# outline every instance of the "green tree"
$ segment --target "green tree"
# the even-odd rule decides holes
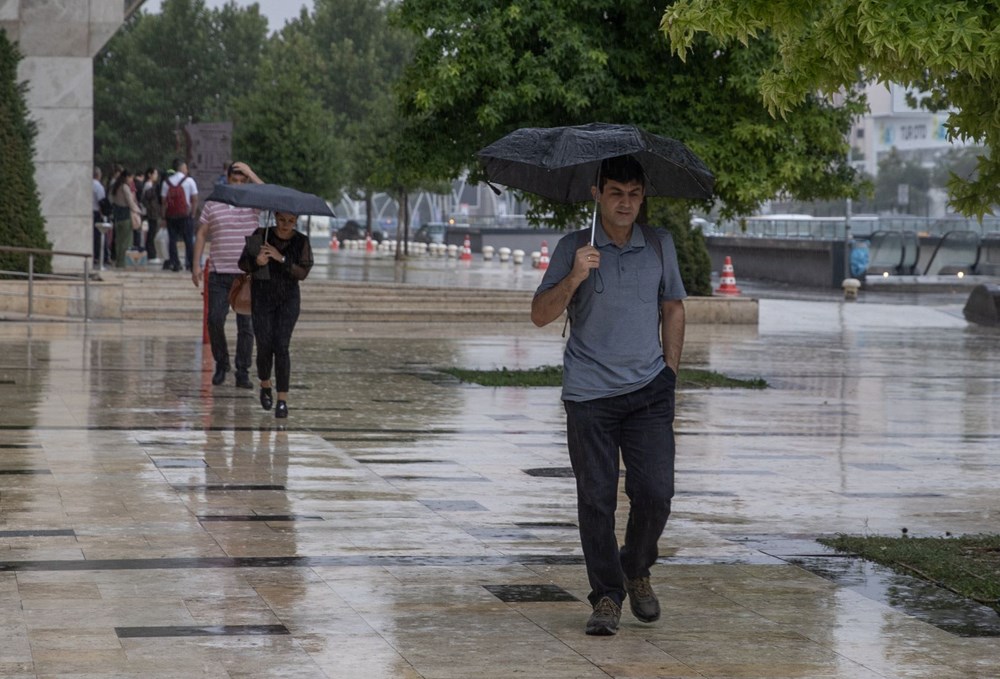
[[[252,88],[267,36],[267,19],[260,15],[257,4],[242,9],[232,0],[220,9],[207,9],[203,0],[164,0],[161,14],[151,15],[140,12],[133,16],[108,43],[95,59],[95,162],[104,167],[117,162],[136,169],[151,164],[164,164],[181,151],[176,131],[188,122],[222,121],[230,118],[232,101]]]
[[[675,57],[658,24],[666,3],[534,0],[510,4],[487,2],[440,3],[435,0],[407,0],[400,8],[400,21],[422,39],[401,84],[401,103],[410,122],[412,139],[424,149],[423,161],[437,176],[455,176],[467,168],[476,169],[473,152],[518,127],[578,124],[595,121],[631,123],[687,143],[716,174],[716,193],[723,216],[752,213],[761,202],[783,192],[806,199],[843,197],[854,193],[853,170],[846,164],[846,136],[852,115],[860,110],[853,98],[840,108],[819,97],[807,97],[786,120],[774,120],[760,104],[755,75],[775,54],[775,44],[760,40],[747,47],[723,45],[710,38],[699,39],[686,63]],[[582,209],[537,204],[535,218],[551,210],[550,222],[579,222]]]
[[[678,0],[663,13],[662,27],[677,54],[689,58],[697,55],[706,33],[728,45],[735,43],[751,46],[763,40],[778,45],[770,58],[758,64],[756,80],[764,103],[773,114],[786,115],[817,92],[835,92],[852,89],[860,81],[894,82],[929,93],[924,103],[932,111],[954,106],[948,125],[949,138],[967,140],[994,150],[1000,145],[1000,39],[1000,4],[975,0],[898,0],[894,2],[872,2],[868,0],[792,0],[784,2],[757,0]],[[980,157],[975,176],[952,176],[949,186],[953,205],[965,214],[989,214],[1000,199],[1000,164],[990,151]]]
[[[394,5],[376,0],[315,0],[313,14],[303,12],[283,29],[282,38],[289,41],[299,35],[310,56],[304,63],[288,65],[292,69],[300,71],[305,82],[317,93],[332,118],[335,134],[341,140],[342,156],[337,160],[343,168],[344,188],[353,198],[364,198],[368,206],[368,229],[371,230],[371,197],[375,191],[391,191],[401,197],[420,180],[413,168],[404,172],[399,159],[403,142],[402,127],[393,95],[393,86],[411,55],[415,38],[389,22],[389,9]]]
[[[0,195],[0,244],[7,246],[50,249],[51,245],[46,238],[44,221],[41,212],[33,159],[36,125],[29,119],[25,96],[26,84],[17,82],[17,68],[22,56],[9,40],[5,31],[0,30],[0,159],[0,187],[4,187]],[[28,272],[28,258],[26,254],[0,252],[0,270]],[[51,273],[51,258],[46,256],[35,257],[34,270],[39,273]]]
[[[238,155],[253,159],[254,170],[268,182],[286,185],[337,201],[344,176],[338,161],[340,155],[330,116],[321,103],[309,90],[297,73],[280,69],[269,59],[265,59],[260,68],[258,77],[252,90],[234,102],[235,119],[233,146]],[[281,50],[287,47],[285,41],[277,41],[271,49]]]

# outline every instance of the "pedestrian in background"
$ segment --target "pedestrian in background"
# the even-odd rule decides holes
[[[158,263],[159,259],[157,253],[155,242],[162,218],[162,206],[160,197],[159,172],[155,167],[149,167],[146,172],[146,179],[142,188],[140,204],[144,207],[147,224],[147,230],[145,238],[145,249],[147,253],[147,263]]]
[[[672,239],[667,231],[641,226],[635,222],[645,195],[645,172],[634,156],[620,156],[601,162],[598,184],[590,189],[599,209],[600,219],[593,244],[576,232],[561,238],[532,301],[531,318],[535,326],[544,326],[568,312],[571,329],[565,348],[562,397],[567,415],[568,451],[576,480],[580,534],[591,590],[588,598],[594,609],[585,627],[588,635],[612,635],[617,632],[622,606],[627,595],[634,616],[645,623],[660,618],[660,604],[650,585],[650,568],[658,557],[658,542],[669,516],[674,488],[674,406],[676,382],[684,339],[684,289]],[[623,545],[619,548],[615,527],[620,461],[626,466],[625,489],[630,504]]]
[[[313,256],[308,237],[296,230],[297,215],[277,211],[275,228],[258,228],[248,240],[239,261],[240,270],[253,274],[251,300],[252,320],[257,352],[256,362],[260,381],[260,400],[263,410],[270,410],[274,402],[271,377],[273,366],[277,393],[275,418],[288,418],[287,401],[291,374],[290,341],[300,310],[300,295],[299,282],[307,277],[313,265]]]
[[[208,200],[202,209],[194,245],[194,266],[191,277],[197,288],[203,279],[201,259],[206,241],[211,244],[208,279],[205,284],[205,291],[208,296],[208,333],[216,370],[212,379],[213,385],[221,385],[231,367],[225,328],[229,307],[229,291],[235,279],[244,275],[239,266],[239,260],[248,238],[259,226],[258,210],[251,208],[236,207],[224,203]],[[251,316],[236,313],[237,339],[235,362],[235,383],[237,387],[252,389],[249,373],[252,356],[254,338]],[[231,164],[226,174],[228,184],[263,183],[246,163],[238,162]]]
[[[177,242],[183,238],[185,245],[185,268],[190,272],[193,267],[194,233],[194,216],[197,210],[198,190],[196,182],[189,176],[186,162],[178,158],[173,161],[174,172],[163,183],[161,190],[161,198],[169,236],[169,264],[164,267],[174,271],[181,271]]]
[[[127,253],[133,241],[133,234],[136,223],[141,223],[140,209],[134,195],[133,178],[133,173],[123,168],[118,174],[109,191],[113,211],[114,231],[114,264],[116,268],[122,268],[126,266]]]

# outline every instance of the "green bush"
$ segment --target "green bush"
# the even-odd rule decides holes
[[[711,277],[711,263],[704,236],[699,228],[690,226],[690,211],[686,203],[680,201],[652,198],[647,200],[647,223],[651,226],[657,226],[665,228],[672,234],[676,249],[682,278],[687,294],[691,296],[712,296]]]
[[[14,246],[30,248],[52,249],[46,237],[44,221],[41,214],[39,196],[34,174],[33,151],[36,127],[28,118],[25,97],[25,84],[17,82],[17,67],[21,57],[16,47],[8,39],[5,31],[0,30],[0,160],[0,246]],[[0,252],[0,270],[28,272],[28,254]],[[51,256],[36,256],[34,266],[35,273],[51,273]]]

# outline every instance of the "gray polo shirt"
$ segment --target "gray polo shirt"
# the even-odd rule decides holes
[[[621,249],[612,242],[599,224],[594,243],[601,253],[600,267],[578,288],[568,307],[571,329],[565,348],[562,399],[572,401],[584,401],[629,393],[646,386],[666,367],[659,335],[659,301],[684,299],[686,295],[680,275],[675,248],[671,235],[666,230],[656,229],[662,244],[662,263],[658,260],[655,246],[647,244],[641,228],[633,227],[630,241]],[[550,259],[550,263],[535,294],[539,294],[553,287],[571,272],[578,241],[577,233],[571,233],[560,239]],[[661,275],[664,283],[663,292],[659,294]]]

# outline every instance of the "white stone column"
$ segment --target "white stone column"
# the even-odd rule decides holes
[[[121,25],[124,18],[124,2],[120,0],[0,0],[0,26],[17,45],[23,56],[17,78],[28,83],[27,100],[29,114],[39,127],[35,143],[35,173],[47,235],[56,250],[90,253],[92,248],[93,90],[93,58]],[[80,272],[82,259],[58,256],[52,263],[57,271]]]

